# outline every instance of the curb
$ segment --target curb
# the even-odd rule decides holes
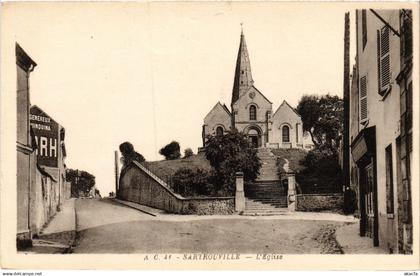
[[[148,207],[143,207],[142,205],[135,203],[118,199],[114,198],[111,198],[112,201],[125,206],[142,212],[151,216],[155,217],[158,215],[153,213],[151,211],[152,208]],[[146,208],[148,209],[150,210],[146,210]]]

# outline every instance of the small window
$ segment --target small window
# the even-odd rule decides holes
[[[223,136],[224,134],[224,129],[220,126],[216,128],[216,135],[219,136]]]
[[[387,201],[386,202],[386,206],[387,214],[394,214],[394,199],[393,178],[393,173],[392,152],[392,144],[385,149],[385,153],[386,171],[385,169],[386,177],[386,197]]]
[[[257,117],[256,112],[256,107],[253,105],[251,105],[249,109],[249,116],[250,120],[256,120]]]
[[[363,49],[365,48],[367,41],[367,20],[366,15],[367,17],[366,11],[364,8],[362,11],[362,35]]]
[[[241,74],[244,74],[244,71],[242,69]]]
[[[283,126],[282,129],[282,142],[290,142],[290,130],[288,126]]]
[[[360,79],[360,83],[359,100],[360,98],[359,107],[359,114],[360,122],[362,123],[367,120],[368,115],[367,102],[367,78],[368,77],[364,76]]]

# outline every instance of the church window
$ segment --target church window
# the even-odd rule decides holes
[[[244,74],[244,71],[242,69],[241,73]]]
[[[223,136],[224,132],[223,128],[220,126],[216,128],[216,135],[219,136]]]
[[[285,142],[290,142],[290,133],[289,133],[290,131],[288,126],[283,126],[282,129],[282,141]]]
[[[257,115],[256,114],[256,109],[255,105],[251,105],[249,109],[249,116],[250,120],[256,120]]]

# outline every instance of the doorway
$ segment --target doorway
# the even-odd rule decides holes
[[[248,137],[249,141],[252,146],[252,147],[257,148],[261,146],[261,135],[259,130],[255,128],[250,128],[248,131]]]

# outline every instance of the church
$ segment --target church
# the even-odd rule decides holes
[[[203,147],[205,143],[207,135],[221,135],[225,132],[235,128],[240,131],[248,135],[250,141],[254,147],[259,148],[263,147],[272,148],[298,148],[309,150],[313,148],[313,144],[309,133],[304,133],[302,121],[300,116],[294,108],[284,101],[273,114],[272,109],[273,103],[258,90],[254,85],[251,69],[249,56],[243,32],[241,30],[240,43],[237,58],[230,110],[226,105],[219,102],[215,105],[205,117],[202,129]]]

